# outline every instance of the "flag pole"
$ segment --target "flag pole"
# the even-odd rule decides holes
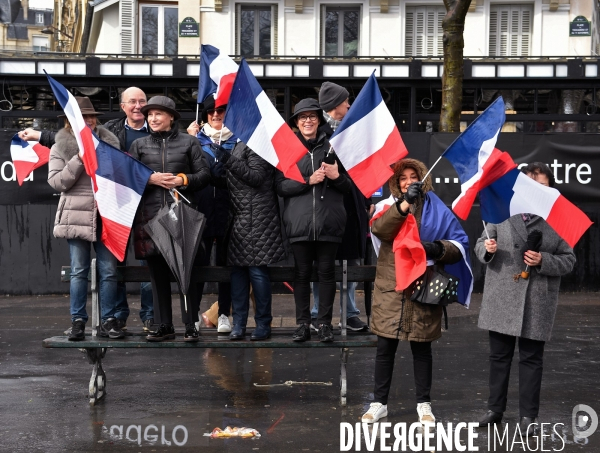
[[[433,169],[439,162],[445,153],[445,151],[436,161],[431,167],[423,178],[422,181],[426,181],[425,180],[429,175]]]
[[[196,114],[196,122],[198,125],[198,121],[199,107],[199,103],[197,103]]]
[[[491,240],[489,234],[487,230],[485,221],[483,219],[482,221],[484,228],[484,230],[486,234],[488,240]]]

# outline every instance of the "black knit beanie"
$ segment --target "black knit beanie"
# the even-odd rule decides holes
[[[321,87],[319,94],[319,103],[321,108],[326,112],[330,111],[334,109],[344,101],[349,98],[349,92],[343,87],[334,83],[330,82],[324,82]]]

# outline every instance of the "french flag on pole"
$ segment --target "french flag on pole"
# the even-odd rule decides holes
[[[152,170],[147,167],[127,154],[98,139],[92,131],[85,123],[76,100],[62,85],[47,75],[48,80],[55,95],[70,123],[79,146],[80,154],[87,174],[91,177],[94,194],[98,209],[103,224],[101,240],[120,262],[124,259],[133,219]]]
[[[407,155],[408,153],[395,122],[383,100],[374,73],[369,78],[352,105],[350,109],[330,139],[331,145],[350,176],[365,197],[369,197],[393,175],[390,166]]]
[[[10,151],[18,183],[21,186],[34,170],[48,163],[49,159],[50,149],[42,145],[35,141],[24,141],[16,133],[11,140]]]
[[[505,121],[505,106],[502,97],[498,97],[450,146],[443,154],[453,165],[461,182],[461,193],[452,205],[453,210],[459,218],[466,220],[478,192],[509,171],[517,167],[509,154],[498,150],[495,146],[499,133]]]
[[[259,84],[244,59],[242,59],[232,90],[224,120],[225,125],[241,140],[257,154],[272,165],[282,171],[286,177],[305,184],[296,163],[306,154],[307,150],[281,116]]]
[[[558,190],[540,184],[517,169],[514,169],[481,191],[479,195],[482,219],[488,222],[498,224],[516,214],[523,213],[535,214],[543,218],[571,247],[575,245],[592,223],[586,214],[560,194]]]
[[[201,45],[199,84],[197,102],[202,103],[208,95],[214,94],[215,100],[215,106],[227,105],[235,77],[238,70],[238,66],[235,61],[215,47],[210,45]]]

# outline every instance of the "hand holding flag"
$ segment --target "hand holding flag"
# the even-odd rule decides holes
[[[50,151],[50,149],[40,144],[36,141],[25,141],[15,134],[11,141],[11,156],[19,185],[22,186],[25,179],[27,179],[34,170],[48,163]]]

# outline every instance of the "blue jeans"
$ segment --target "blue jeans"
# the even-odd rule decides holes
[[[141,301],[140,314],[140,318],[142,322],[154,318],[153,303],[152,286],[150,282],[142,282],[140,285],[140,297]],[[140,266],[147,266],[147,261],[143,260],[140,260]]]
[[[91,264],[91,246],[93,245],[96,252],[96,260],[99,277],[99,292],[102,321],[115,316],[117,301],[117,260],[101,241],[91,242],[79,239],[68,239],[70,252],[71,270],[70,293],[70,308],[72,320],[80,318],[87,322],[88,318],[86,310],[88,287],[88,277]]]
[[[272,314],[271,310],[272,300],[271,285],[268,266],[234,266],[231,272],[231,289],[233,316],[234,325],[239,325],[245,328],[247,321],[249,309],[249,285],[252,284],[253,292],[256,301],[255,322],[257,326],[261,325],[269,328],[272,320]]]
[[[356,305],[355,296],[355,291],[357,284],[356,282],[347,282],[347,291],[345,295],[345,299],[347,304],[347,318],[354,317],[360,315],[360,312]],[[311,312],[311,318],[318,318],[319,298],[319,282],[313,282],[312,287],[314,302]],[[347,261],[348,266],[356,266],[360,265],[360,259],[355,259]],[[341,281],[336,284],[341,291]],[[341,265],[341,261],[336,261],[336,265]],[[342,307],[340,307],[340,315],[342,311]]]

